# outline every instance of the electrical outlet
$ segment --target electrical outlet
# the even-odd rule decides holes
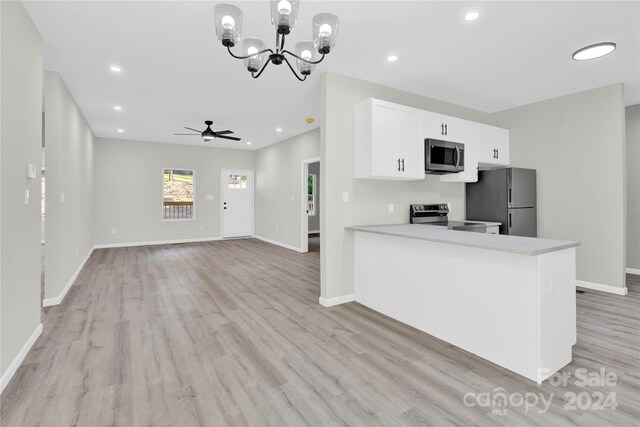
[[[346,190],[344,193],[343,191],[343,202],[345,203],[349,202],[349,194]]]
[[[291,195],[291,200],[294,201],[294,195]]]
[[[388,206],[388,211],[390,214],[394,213],[394,205],[393,203],[389,203]]]
[[[112,234],[116,234],[117,232],[116,228],[112,228],[111,231]]]
[[[61,203],[64,203],[65,201],[65,193],[63,192],[62,191],[60,199]]]
[[[24,198],[25,205],[27,205],[29,204],[30,196],[30,189],[26,188],[28,189],[25,189],[25,193]]]

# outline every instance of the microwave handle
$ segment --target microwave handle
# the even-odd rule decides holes
[[[460,156],[460,152],[459,147],[456,147],[455,150],[455,166],[456,168],[459,167]]]

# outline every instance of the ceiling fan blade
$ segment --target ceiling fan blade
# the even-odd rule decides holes
[[[214,131],[215,134],[219,135],[230,134],[234,133],[233,131],[229,130],[225,130],[221,131]]]
[[[199,133],[203,133],[201,132],[203,131],[195,129],[188,127],[183,127],[186,129],[194,131]]]
[[[197,133],[199,134],[180,134],[174,133],[173,135],[191,136],[201,136],[201,134]]]
[[[222,136],[217,136],[217,138],[222,139],[227,139],[236,141],[240,141],[242,139],[237,137],[224,136],[220,135]]]

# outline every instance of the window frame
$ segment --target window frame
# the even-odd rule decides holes
[[[161,220],[164,222],[172,222],[191,221],[195,221],[196,217],[196,170],[192,168],[172,167],[162,167],[161,192],[160,198],[161,208]],[[164,218],[164,176],[166,170],[176,170],[191,171],[193,175],[192,192],[192,218]]]

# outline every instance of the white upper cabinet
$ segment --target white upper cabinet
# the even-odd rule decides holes
[[[444,182],[478,182],[478,169],[506,166],[510,165],[509,140],[509,131],[504,129],[428,111],[421,110],[371,98],[354,105],[354,160],[355,178],[394,180],[421,180],[425,178],[425,147],[424,140],[428,138],[461,143],[465,144],[464,155],[465,170],[460,173],[441,175],[440,180]]]
[[[509,131],[505,129],[495,127],[486,125],[480,125],[480,132],[481,150],[478,157],[478,162],[480,165],[495,166],[509,166],[510,162],[509,139]]]
[[[383,179],[394,180],[419,180],[424,179],[424,146],[421,123],[421,110],[375,99],[368,99],[354,106],[354,131],[355,157],[354,162],[355,178]]]
[[[464,132],[465,125],[463,120],[439,114],[423,111],[423,125],[425,128],[423,132],[425,138],[429,138],[455,142],[461,142]]]

